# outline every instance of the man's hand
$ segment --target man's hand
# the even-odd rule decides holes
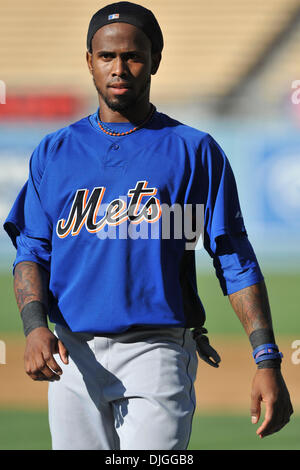
[[[259,420],[261,412],[261,402],[264,402],[266,407],[265,414],[265,418],[261,426],[257,429],[256,434],[262,438],[278,431],[288,423],[293,410],[288,391],[280,370],[281,369],[269,369],[258,369],[254,378],[252,386],[251,401],[251,419],[253,424],[256,424]]]
[[[24,364],[26,373],[34,380],[39,381],[50,381],[59,380],[62,373],[62,370],[55,360],[52,354],[59,353],[61,359],[64,364],[68,364],[68,353],[63,343],[46,327],[40,327],[35,329],[27,335],[24,357]]]

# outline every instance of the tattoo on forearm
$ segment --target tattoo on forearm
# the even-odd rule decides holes
[[[229,295],[229,299],[233,308],[235,311],[248,335],[253,331],[259,328],[268,328],[272,329],[272,322],[267,290],[264,281],[243,289],[233,294]]]
[[[16,265],[14,273],[14,287],[15,295],[19,311],[21,311],[26,304],[35,300],[39,300],[47,305],[48,281],[49,274],[39,265],[37,263],[24,261]]]

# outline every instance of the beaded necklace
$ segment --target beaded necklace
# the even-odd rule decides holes
[[[108,126],[104,125],[102,121],[97,117],[98,124],[101,130],[108,135],[113,136],[123,136],[128,135],[136,131],[145,125],[151,119],[153,115],[156,110],[155,106],[151,104],[151,108],[150,112],[144,121],[139,125],[128,131],[124,132],[116,132],[109,128]]]

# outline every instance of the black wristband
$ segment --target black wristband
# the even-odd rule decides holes
[[[21,316],[23,323],[23,327],[25,336],[29,336],[27,335],[36,328],[41,327],[48,327],[47,316],[47,310],[43,303],[39,301],[31,301],[25,305],[21,311]]]
[[[275,343],[275,339],[274,335],[273,330],[265,328],[261,328],[252,332],[249,336],[250,343],[251,343],[253,350],[259,346],[263,344],[270,343]],[[257,364],[258,369],[271,368],[280,369],[281,362],[281,358],[276,359],[267,359],[260,362]]]

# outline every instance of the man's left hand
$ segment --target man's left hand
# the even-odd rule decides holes
[[[253,424],[258,423],[261,412],[261,402],[264,402],[266,407],[265,412],[265,417],[263,422],[256,432],[261,438],[274,433],[278,431],[288,423],[293,412],[293,408],[290,400],[290,396],[282,375],[280,369],[269,369],[258,369],[255,376],[252,384],[251,403],[251,419]]]

